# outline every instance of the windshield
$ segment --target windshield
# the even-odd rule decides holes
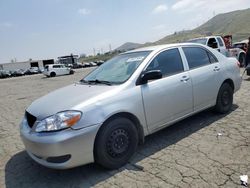
[[[187,41],[191,43],[196,43],[206,45],[207,39],[206,38],[202,38],[200,39],[192,39]]]
[[[82,80],[80,81],[87,82],[91,82],[95,81],[95,83],[108,82],[112,84],[119,84],[123,83],[130,78],[130,77],[141,63],[149,54],[152,51],[143,51],[139,52],[135,52],[122,54],[115,57],[109,60],[96,69],[88,75]]]

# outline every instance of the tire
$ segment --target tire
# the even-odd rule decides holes
[[[50,75],[50,77],[55,77],[56,75],[56,73],[55,72],[51,72]]]
[[[230,111],[231,107],[232,107],[233,99],[233,90],[231,86],[227,83],[224,83],[221,87],[218,93],[217,99],[215,107],[215,111],[219,113],[224,114]]]
[[[70,70],[69,74],[74,74],[74,71],[72,70]]]
[[[114,119],[103,125],[98,133],[95,143],[94,153],[95,157],[95,162],[108,169],[116,169],[126,164],[136,151],[138,143],[138,133],[136,128],[133,122],[126,118],[120,117],[115,119]]]
[[[245,66],[246,56],[245,54],[241,53],[239,57],[239,59],[240,67],[244,67]]]

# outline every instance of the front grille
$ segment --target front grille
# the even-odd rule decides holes
[[[36,117],[31,114],[30,113],[26,111],[26,116],[29,127],[32,128],[34,124],[36,121]]]

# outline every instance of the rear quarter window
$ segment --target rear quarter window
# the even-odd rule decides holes
[[[207,51],[207,53],[209,57],[210,63],[214,63],[218,62],[218,60],[215,56],[215,54],[214,56],[211,52]]]

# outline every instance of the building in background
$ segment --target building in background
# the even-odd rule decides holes
[[[21,62],[14,62],[10,63],[0,64],[0,69],[6,70],[13,71],[20,69],[26,70],[32,67],[44,68],[46,65],[50,64],[54,64],[54,59],[49,59],[47,60],[36,60]]]
[[[72,55],[58,57],[58,63],[66,65],[71,65],[76,64],[79,57],[80,56],[76,55],[70,54]]]

